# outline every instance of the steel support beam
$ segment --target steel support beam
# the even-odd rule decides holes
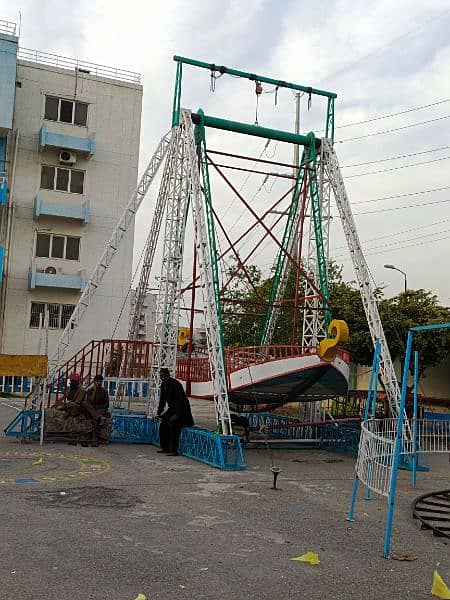
[[[199,125],[202,123],[206,127],[228,131],[284,142],[291,143],[303,146],[310,146],[314,145],[320,148],[320,139],[316,139],[313,132],[303,135],[293,133],[285,131],[252,125],[246,123],[219,118],[211,116],[192,113],[192,120],[194,124]]]

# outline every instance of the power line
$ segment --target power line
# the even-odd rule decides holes
[[[445,99],[428,104],[415,107],[398,112],[392,113],[385,115],[371,118],[357,122],[349,123],[342,125],[336,126],[335,129],[339,129],[368,123],[405,114],[419,110],[436,106],[445,103],[450,102],[450,97],[449,99]]]
[[[425,234],[411,238],[384,244],[381,246],[375,246],[367,249],[369,252],[375,250],[386,247],[395,246],[399,244],[403,244],[406,242],[415,242],[419,239],[439,235],[445,233],[449,233],[450,229],[446,229],[437,232],[433,232]],[[335,258],[340,258],[345,255],[340,254]]]
[[[431,123],[439,121],[450,118],[450,115],[444,115],[446,116],[439,117],[425,121],[411,124],[400,127],[395,128],[381,131],[345,139],[336,141],[335,143],[342,143],[350,141],[358,140],[363,139],[374,136],[398,131]]]
[[[365,256],[377,255],[389,252],[391,253],[396,250],[408,248],[417,246],[421,246],[448,240],[448,236],[443,237],[423,242],[405,245],[394,248],[392,248],[388,250],[384,250],[377,252],[371,252],[365,253],[364,252]],[[347,258],[350,259],[350,257]]]
[[[436,201],[425,203],[416,204],[408,205],[400,207],[392,207],[384,209],[380,209],[372,211],[367,211],[354,213],[353,212],[354,216],[359,215],[372,214],[393,211],[400,210],[417,207],[422,207],[426,206],[439,204],[446,203],[450,202],[450,199],[445,199],[447,200]],[[333,215],[333,217],[337,217],[340,215]]]
[[[414,231],[420,230],[444,223],[450,221],[448,217],[447,219],[436,221],[432,223],[411,228],[392,232],[391,233],[363,240],[363,244],[373,241],[392,237],[394,235],[400,235]],[[335,247],[334,250],[339,250],[348,246],[345,244],[340,246]]]
[[[450,148],[450,146],[445,146],[443,147],[430,149],[423,151],[401,155],[385,158],[364,162],[352,164],[348,164],[341,165],[341,168],[349,168],[363,166],[376,163],[405,158],[409,158],[410,157],[439,151],[446,150]]]
[[[436,162],[450,159],[450,155],[449,157],[442,157],[425,161],[404,165],[399,166],[386,169],[379,170],[350,175],[345,175],[346,179],[369,175],[378,174],[412,167],[419,166]]]
[[[432,189],[395,195],[390,196],[371,199],[359,201],[352,202],[352,205],[369,203],[382,201],[411,196],[429,193],[446,190],[450,189],[450,186],[443,187],[437,188]]]

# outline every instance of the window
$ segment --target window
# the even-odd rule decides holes
[[[49,234],[47,233],[37,233],[36,238],[35,256],[37,257],[62,259],[78,261],[80,252],[80,238],[71,236]]]
[[[88,104],[81,102],[68,100],[51,96],[46,96],[45,101],[45,109],[44,118],[48,120],[57,121],[72,124],[86,126],[87,124],[87,118]]]
[[[46,165],[41,165],[41,180],[40,185],[41,189],[46,189],[74,193],[83,194],[84,188],[84,171],[61,167],[58,167]]]
[[[41,303],[31,302],[30,325],[31,328],[38,328],[42,322],[43,326],[45,311],[45,303]]]
[[[36,242],[36,246],[35,257],[50,257],[50,246],[51,236],[47,234],[37,234]]]
[[[64,329],[69,321],[75,307],[75,305],[69,304],[43,303],[31,302],[30,323],[30,328],[39,328],[40,322],[44,328],[45,324],[45,318],[47,314],[48,324],[49,329]]]

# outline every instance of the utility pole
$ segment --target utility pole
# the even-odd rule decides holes
[[[298,91],[295,95],[296,99],[296,105],[295,128],[295,133],[298,134],[300,133],[300,103],[301,95]],[[294,163],[295,167],[299,167],[300,153],[300,149],[299,145],[295,144],[294,147]],[[293,172],[294,177],[298,176],[297,175],[297,169],[294,167]]]

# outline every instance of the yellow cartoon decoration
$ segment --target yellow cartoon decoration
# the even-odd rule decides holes
[[[320,342],[318,352],[319,357],[323,360],[329,362],[335,359],[339,346],[344,343],[348,342],[349,338],[349,329],[347,323],[342,320],[333,319],[328,326],[328,332],[330,337],[325,339]]]
[[[178,330],[178,338],[177,342],[179,347],[182,347],[189,343],[190,331],[191,330],[187,327],[180,327]]]

